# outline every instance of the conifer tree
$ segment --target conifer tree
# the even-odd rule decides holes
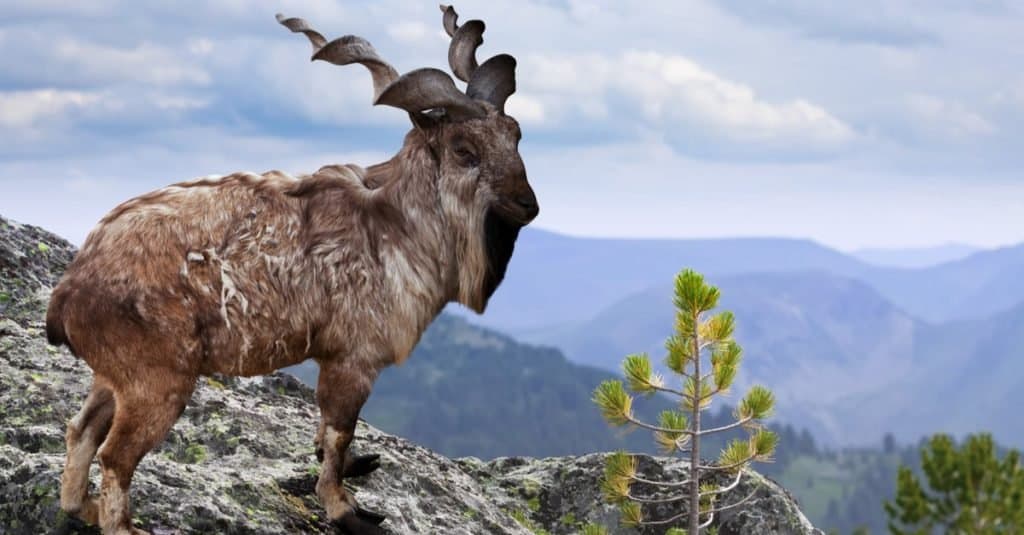
[[[926,480],[925,486],[909,467],[901,466],[897,476],[897,488],[894,500],[885,502],[885,509],[889,517],[889,530],[895,535],[927,535],[937,531],[950,534],[1024,534],[1024,472],[1018,451],[1010,450],[1000,459],[991,435],[985,434],[968,436],[959,449],[949,435],[937,434],[932,437],[921,451],[921,468]]]
[[[679,380],[674,387],[654,370],[647,353],[627,356],[622,364],[626,386],[619,380],[604,381],[595,391],[593,399],[608,422],[618,426],[633,426],[652,431],[655,440],[663,453],[688,456],[690,470],[686,481],[656,481],[637,477],[637,459],[624,452],[613,453],[607,460],[603,489],[606,498],[620,507],[623,523],[630,526],[667,525],[687,520],[688,530],[672,529],[671,533],[697,534],[712,523],[717,513],[740,506],[753,497],[753,493],[733,503],[719,505],[718,498],[739,485],[743,468],[753,461],[769,461],[778,441],[778,436],[760,424],[773,411],[774,395],[764,386],[753,386],[740,401],[734,412],[735,422],[716,428],[701,428],[701,415],[715,396],[727,394],[736,377],[741,359],[741,348],[733,339],[734,317],[731,312],[710,313],[717,307],[720,293],[697,272],[686,269],[675,278],[674,301],[676,312],[674,334],[667,339],[664,364]],[[678,409],[661,411],[656,424],[641,421],[633,412],[634,397],[626,390],[640,395],[667,394],[679,400]],[[748,438],[732,440],[719,454],[717,461],[706,464],[701,459],[701,437],[742,427],[748,431]],[[647,518],[645,509],[678,505],[680,513],[664,518]],[[658,489],[654,495],[640,494],[631,487],[639,482]],[[715,476],[723,473],[729,476],[728,485],[717,485]]]

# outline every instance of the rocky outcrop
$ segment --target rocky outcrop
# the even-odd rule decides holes
[[[143,460],[133,482],[134,522],[154,533],[312,533],[331,532],[313,491],[319,468],[312,443],[318,415],[311,391],[287,374],[245,379],[219,378],[202,379],[187,410],[162,445]],[[65,350],[46,345],[41,319],[50,287],[74,252],[70,245],[42,231],[0,219],[0,295],[10,296],[0,309],[0,534],[99,533],[65,516],[58,507],[59,481],[64,452],[64,424],[78,409],[91,382],[91,370]],[[616,509],[601,502],[599,489],[604,454],[551,458],[449,459],[361,422],[353,446],[356,453],[381,453],[382,468],[367,477],[348,481],[364,507],[387,514],[386,528],[395,533],[428,533],[565,534],[578,532],[583,523],[598,522],[620,533]],[[790,496],[774,483],[751,471],[742,486],[724,500],[737,499],[756,488],[759,496],[748,507],[719,519],[720,534],[816,533]],[[650,475],[665,471],[680,476],[686,469],[675,459],[643,458],[640,470]],[[98,482],[98,469],[93,466],[93,488]]]
[[[55,285],[75,253],[74,247],[66,241],[38,227],[18,224],[0,217],[0,315],[25,323],[39,318],[39,310],[45,310],[49,288]]]

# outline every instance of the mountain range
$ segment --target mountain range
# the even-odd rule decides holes
[[[950,243],[948,244],[929,247],[907,248],[868,248],[853,250],[849,254],[854,257],[869,264],[881,266],[903,268],[924,268],[943,263],[960,260],[983,249],[965,244]]]
[[[669,283],[682,267],[691,267],[713,278],[738,274],[818,271],[860,280],[898,307],[923,320],[934,322],[984,318],[1024,301],[1024,282],[1017,276],[1024,267],[1024,244],[977,252],[961,259],[916,269],[877,266],[808,240],[772,238],[699,239],[614,239],[573,237],[527,227],[521,234],[505,281],[490,303],[487,313],[475,321],[515,334],[586,321],[600,311],[631,294]]]
[[[957,260],[913,269],[877,266],[809,241],[777,239],[684,240],[638,240],[577,238],[535,230],[524,231],[506,279],[485,314],[473,320],[510,333],[527,342],[557,347],[575,362],[614,371],[627,353],[648,352],[657,360],[673,324],[672,279],[682,267],[692,267],[706,274],[724,292],[721,307],[737,313],[737,338],[747,354],[740,381],[741,386],[755,382],[766,384],[779,396],[779,417],[798,426],[807,426],[827,445],[873,445],[887,430],[908,443],[936,430],[959,433],[988,429],[1009,446],[1024,444],[1024,427],[1013,424],[1014,390],[1024,382],[1023,348],[1017,341],[1024,336],[1024,245],[978,252]]]

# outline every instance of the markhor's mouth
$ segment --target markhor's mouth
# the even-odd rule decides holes
[[[520,226],[524,226],[530,223],[539,214],[539,206],[535,203],[523,203],[514,201],[491,210],[497,214],[496,215],[509,224],[514,224]]]

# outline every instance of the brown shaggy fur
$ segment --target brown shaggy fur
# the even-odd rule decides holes
[[[365,170],[353,165],[331,165],[298,179],[275,170],[261,175],[245,173],[178,184],[127,201],[103,218],[90,235],[53,293],[46,320],[50,343],[65,344],[95,371],[95,384],[80,414],[68,424],[68,458],[62,485],[62,507],[111,533],[132,533],[127,495],[133,472],[143,456],[161,441],[186,406],[198,376],[214,373],[245,376],[263,374],[313,358],[321,367],[317,396],[323,419],[317,435],[324,448],[324,466],[316,489],[332,520],[355,511],[356,501],[342,488],[341,477],[357,416],[380,369],[406,359],[424,330],[447,302],[457,301],[481,313],[504,273],[518,230],[537,214],[537,205],[518,152],[519,128],[513,119],[490,107],[488,117],[458,122],[443,121],[410,131],[400,152],[393,159]],[[99,503],[87,494],[87,469],[98,448],[103,478]]]

